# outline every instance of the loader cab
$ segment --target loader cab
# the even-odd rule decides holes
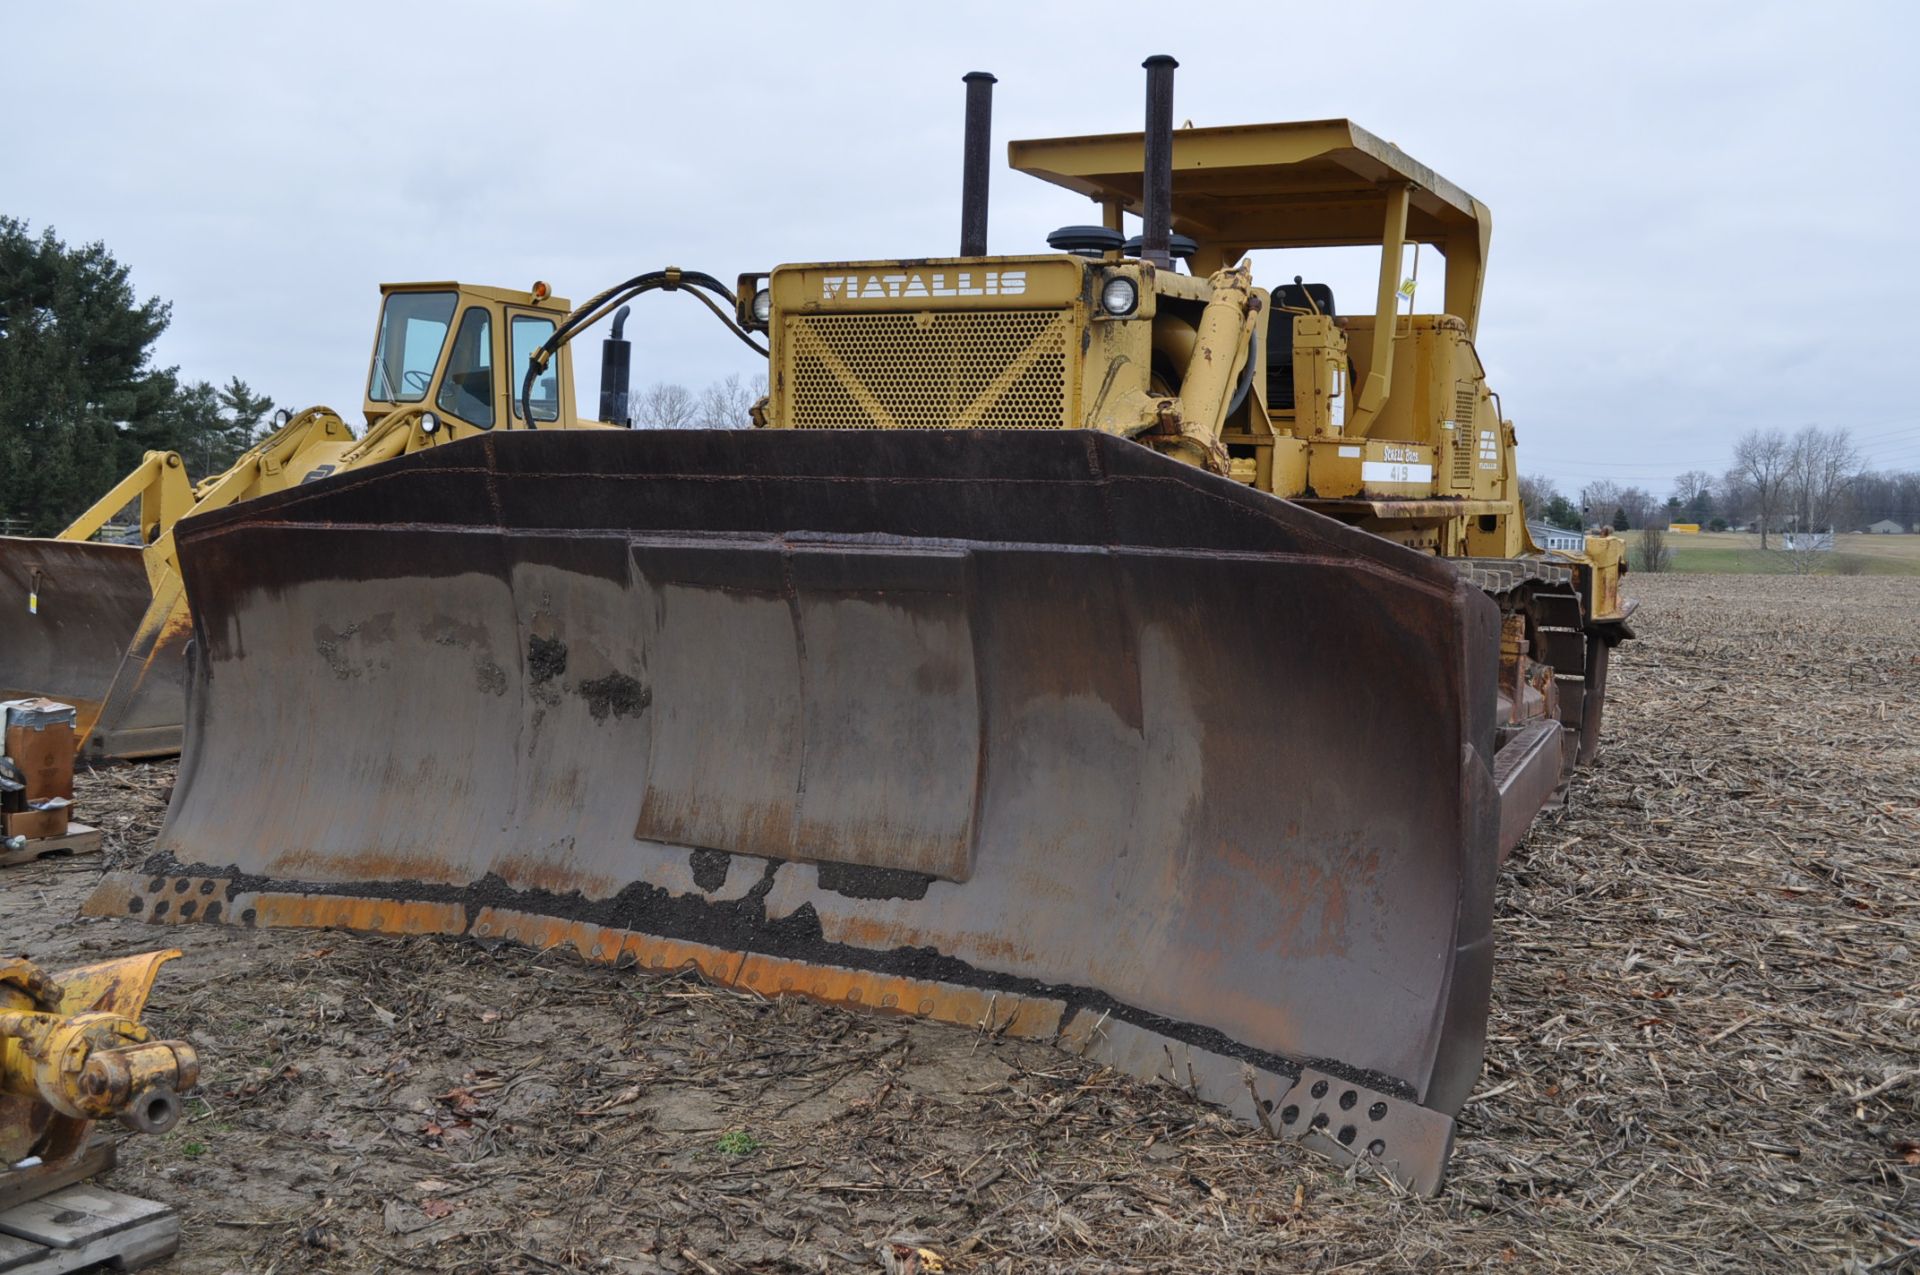
[[[383,304],[367,381],[364,409],[370,428],[405,407],[431,412],[445,438],[496,429],[526,427],[520,404],[521,381],[531,353],[549,338],[570,309],[566,300],[552,296],[542,283],[527,291],[443,282],[382,285]],[[576,420],[569,350],[565,347],[534,383],[530,400],[534,425],[569,424]]]

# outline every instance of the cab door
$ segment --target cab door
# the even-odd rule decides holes
[[[455,322],[451,344],[434,405],[442,415],[479,430],[491,430],[499,423],[503,381],[496,306],[468,298]]]
[[[549,313],[529,309],[505,307],[508,336],[507,389],[511,427],[524,428],[528,423],[522,418],[521,393],[528,364],[533,353],[553,335],[556,329],[556,319]],[[561,422],[567,387],[562,384],[567,361],[564,350],[552,359],[533,383],[530,400],[534,426]]]

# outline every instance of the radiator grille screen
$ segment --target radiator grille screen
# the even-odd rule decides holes
[[[1466,487],[1472,484],[1476,434],[1474,428],[1477,399],[1476,387],[1470,383],[1457,384],[1452,444],[1451,481],[1455,487]]]
[[[1054,309],[941,313],[795,315],[787,319],[787,366],[792,425],[801,428],[1061,428],[1068,424],[1067,368],[1071,329],[1069,312]]]

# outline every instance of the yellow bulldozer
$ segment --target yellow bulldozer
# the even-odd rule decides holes
[[[186,674],[183,651],[192,631],[172,532],[181,518],[496,429],[577,426],[570,361],[563,357],[542,376],[525,406],[495,368],[520,365],[551,336],[570,306],[539,283],[530,291],[430,282],[382,285],[383,302],[364,402],[366,429],[358,440],[338,413],[321,406],[282,416],[275,431],[221,473],[191,484],[180,454],[156,451],[52,539],[0,538],[0,700],[43,696],[75,705],[77,748],[91,761],[168,756],[180,750]],[[96,540],[117,514],[138,502],[132,544]]]
[[[1500,860],[1598,737],[1608,649],[1629,635],[1619,540],[1592,535],[1581,553],[1543,553],[1528,540],[1515,472],[1515,438],[1474,349],[1490,223],[1485,207],[1396,148],[1346,121],[1171,129],[1172,59],[1150,59],[1143,132],[1013,142],[1012,166],[1097,201],[1102,220],[1054,234],[1050,252],[989,255],[986,230],[991,76],[970,75],[960,255],[798,265],[743,276],[729,326],[765,337],[770,383],[751,430],[495,435],[191,517],[176,532],[197,642],[193,724],[166,824],[147,870],[107,878],[91,909],[158,920],[442,933],[576,949],[584,959],[701,972],[720,983],[1046,1038],[1137,1075],[1160,1077],[1334,1158],[1437,1189],[1458,1110],[1479,1073],[1492,974],[1493,883]],[[1253,280],[1246,252],[1363,244],[1381,253],[1372,309],[1345,313],[1324,285]],[[685,275],[641,275],[583,305],[526,364],[522,393],[575,334],[617,305]],[[1444,254],[1446,315],[1399,312],[1403,244]]]

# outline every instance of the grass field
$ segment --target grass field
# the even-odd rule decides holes
[[[1761,551],[1757,535],[1737,532],[1703,533],[1693,535],[1669,533],[1665,541],[1672,552],[1674,572],[1708,574],[1794,573],[1795,567],[1790,555],[1780,550],[1778,537],[1769,537],[1769,550]],[[1920,575],[1920,535],[1892,535],[1840,534],[1835,537],[1835,551],[1819,555],[1813,570],[1819,574]],[[1635,569],[1639,567],[1639,532],[1624,532]]]

